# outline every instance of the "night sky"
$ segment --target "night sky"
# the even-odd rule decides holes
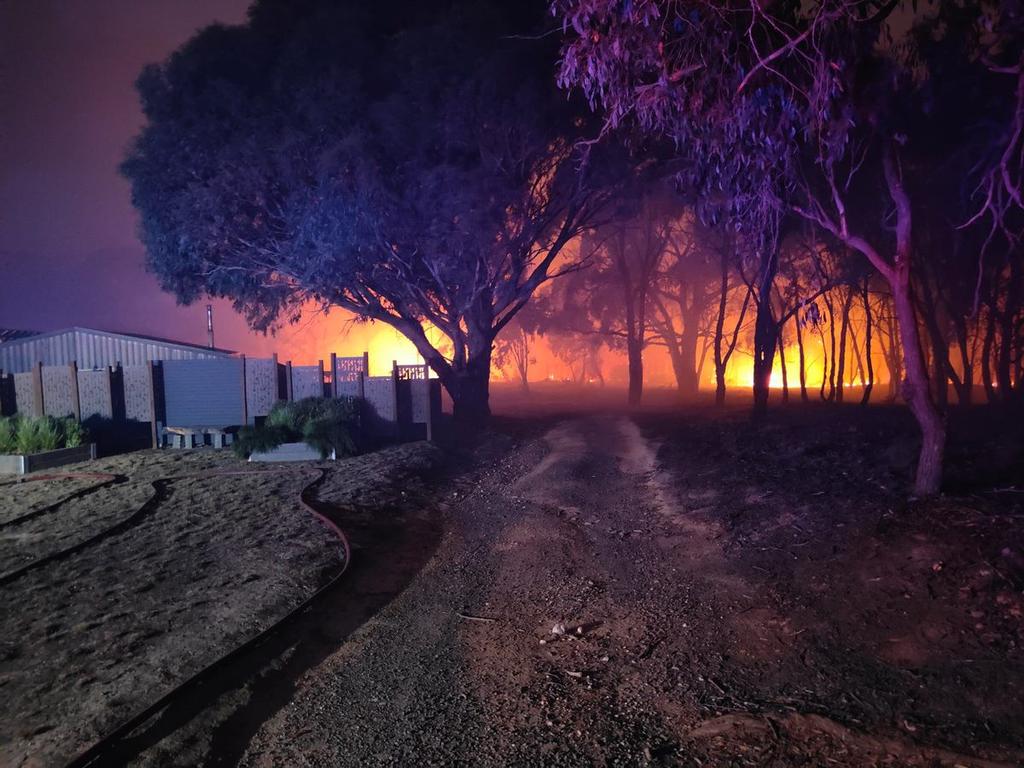
[[[145,271],[143,249],[136,236],[136,215],[130,204],[128,183],[116,172],[125,150],[143,122],[133,83],[145,63],[162,60],[201,27],[216,21],[235,24],[244,20],[248,0],[5,0],[0,6],[0,327],[48,330],[75,325],[156,335],[205,343],[204,306],[178,307],[173,297],[160,291],[154,278]],[[253,353],[282,348],[295,329],[286,329],[277,341],[248,333],[243,322],[225,303],[216,303],[217,345]]]

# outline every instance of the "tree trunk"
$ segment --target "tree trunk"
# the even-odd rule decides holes
[[[855,378],[859,378],[861,388],[866,387],[866,373],[860,347],[859,339],[857,337],[855,324],[851,322],[849,329],[850,343],[850,349],[854,355],[855,366],[850,367],[849,375],[847,381],[847,386],[852,388]]]
[[[796,335],[798,347],[799,359],[799,380],[801,397],[801,401],[805,403],[809,402],[806,381],[806,367],[805,352],[802,333],[801,320],[798,312],[794,318],[796,326]]]
[[[681,401],[685,399],[686,395],[686,372],[679,346],[674,340],[669,338],[663,334],[667,350],[673,370],[673,374],[676,382],[677,398]]]
[[[628,375],[628,403],[632,406],[639,405],[642,399],[643,387],[643,366],[642,347],[638,338],[631,334],[627,341]]]
[[[729,285],[728,264],[727,256],[723,253],[721,259],[720,291],[718,313],[716,322],[713,346],[716,383],[715,405],[720,407],[724,405],[726,393],[725,374],[726,360],[723,354],[723,337],[724,321],[726,315]]]
[[[989,307],[980,363],[982,380],[987,399],[990,404],[995,403],[998,397],[994,384],[992,374],[992,353],[994,344],[995,330],[994,309]]]
[[[1001,312],[995,313],[996,298],[994,296],[991,306],[998,322],[998,343],[996,347],[995,372],[999,398],[1006,403],[1013,402],[1015,385],[1013,369],[1017,331],[1016,327],[1017,315],[1020,305],[1020,285],[1022,272],[1011,258],[1009,278],[1007,284],[1004,305]]]
[[[697,322],[687,318],[680,337],[679,350],[681,368],[677,369],[677,382],[679,386],[680,393],[686,397],[692,398],[697,395],[699,387],[699,378],[696,366],[698,336],[697,329]]]
[[[838,358],[836,368],[836,381],[835,398],[837,402],[842,403],[844,396],[844,378],[846,362],[846,353],[852,298],[852,291],[848,287],[842,304],[841,327],[838,345]]]
[[[861,405],[866,406],[870,400],[874,383],[874,370],[872,356],[872,338],[873,324],[869,291],[869,278],[865,277],[864,283],[862,287],[862,298],[865,315],[865,351],[864,355],[866,364],[867,376],[861,400]]]
[[[939,322],[937,304],[926,277],[921,291],[923,305],[921,311],[931,344],[932,380],[936,405],[943,412],[948,404],[948,392],[949,370],[950,366],[948,344]]]
[[[828,395],[826,399],[830,402],[834,400],[836,395],[836,342],[834,305],[828,294],[825,294],[823,298],[828,314],[828,319],[830,339],[829,365],[828,376]]]
[[[957,344],[960,353],[961,373],[959,381],[953,380],[957,393],[958,405],[963,406],[970,406],[973,401],[974,375],[974,358],[976,347],[972,346],[966,318],[962,316],[957,316],[952,319],[955,329]]]
[[[439,376],[453,403],[453,418],[462,426],[479,426],[486,423],[490,417],[489,398],[489,385],[494,339],[491,314],[489,305],[481,304],[465,317],[467,332],[464,337],[453,339],[454,355],[449,366],[435,350],[430,358],[421,350],[428,362]]]
[[[529,393],[530,389],[527,370],[524,366],[519,368],[520,380],[520,385],[522,392]]]
[[[625,317],[628,370],[628,402],[630,406],[638,406],[641,400],[643,389],[643,359],[646,285],[641,284],[646,277],[643,273],[635,280],[631,273],[627,259],[626,232],[624,227],[620,226],[618,232],[618,250],[615,256],[617,267],[621,276],[626,318]]]
[[[489,399],[489,384],[491,351],[488,346],[484,351],[477,351],[475,355],[470,356],[463,369],[452,371],[450,375],[441,379],[453,401],[453,416],[455,420],[465,424],[484,424],[490,416]]]
[[[827,401],[826,390],[828,382],[826,371],[829,360],[828,350],[827,349],[822,325],[819,323],[817,327],[822,354],[822,369],[819,396],[822,401]]]
[[[709,343],[706,337],[701,345],[701,352],[698,359],[696,371],[697,391],[699,392],[700,383],[702,379],[704,369],[707,358],[707,354],[709,347]]]
[[[1001,399],[1005,402],[1010,402],[1013,385],[1011,371],[1011,356],[1013,336],[1012,317],[1008,311],[1004,309],[999,325],[999,337],[995,365],[996,381]]]
[[[716,396],[715,401],[717,406],[724,405],[726,392],[725,373],[729,360],[735,349],[740,331],[749,306],[752,293],[749,289],[744,297],[736,323],[731,333],[731,338],[723,351],[723,331],[729,287],[729,262],[728,255],[723,251],[721,258],[721,273],[720,298],[714,343],[714,359],[716,375]]]
[[[753,394],[755,415],[763,415],[767,410],[769,398],[771,374],[777,345],[778,325],[774,319],[771,301],[771,294],[777,267],[777,256],[774,251],[767,256],[767,261],[764,265],[757,293],[754,342]]]
[[[788,374],[785,355],[784,325],[779,327],[777,337],[777,343],[781,376],[782,380],[782,403],[788,403],[789,399],[789,393]]]
[[[894,402],[898,398],[900,385],[904,377],[903,364],[903,351],[894,309],[890,305],[890,321],[889,325],[890,333],[890,358],[889,362],[890,372],[890,385],[891,393],[890,400]]]
[[[922,442],[915,479],[915,493],[922,496],[934,495],[940,490],[946,433],[944,420],[931,398],[929,382],[911,290],[908,269],[904,268],[892,274],[889,281],[892,289],[894,309],[901,339],[906,377],[903,386],[903,395],[916,419],[922,432]]]

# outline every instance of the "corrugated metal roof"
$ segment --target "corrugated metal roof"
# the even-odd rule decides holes
[[[129,334],[76,327],[29,336],[0,344],[0,369],[9,372],[29,371],[37,361],[47,365],[70,364],[73,360],[82,368],[99,368],[117,364],[132,365],[143,364],[150,360],[205,359],[230,357],[235,354],[231,351],[137,334]]]
[[[0,328],[0,343],[2,343],[28,337],[38,335],[38,332],[29,330]]]

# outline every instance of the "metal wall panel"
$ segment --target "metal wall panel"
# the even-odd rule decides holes
[[[184,345],[121,334],[77,328],[33,336],[0,344],[0,369],[9,372],[27,372],[37,361],[47,365],[66,365],[76,360],[80,368],[97,368],[113,366],[120,362],[124,365],[140,365],[152,360],[221,359],[232,358],[231,353],[219,350],[209,350],[198,346]]]
[[[165,360],[162,365],[166,420],[167,426],[188,427],[224,427],[245,424],[244,411],[243,360],[235,358],[203,360]]]

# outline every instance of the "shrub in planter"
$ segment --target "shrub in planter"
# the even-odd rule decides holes
[[[298,401],[276,403],[260,427],[244,427],[240,429],[232,447],[240,457],[247,458],[253,453],[269,451],[285,443],[303,441],[318,451],[324,459],[333,451],[338,455],[351,455],[357,452],[356,438],[360,425],[360,404],[357,398],[309,398]]]
[[[72,418],[59,419],[49,416],[34,418],[14,416],[0,418],[0,454],[33,454],[63,448],[77,447],[88,442],[88,434],[79,422]]]

